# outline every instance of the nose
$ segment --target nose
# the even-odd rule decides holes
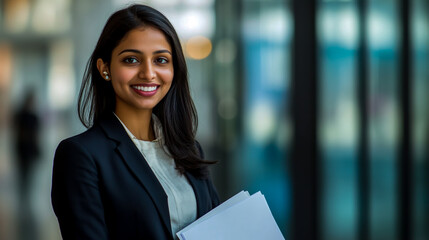
[[[155,70],[153,65],[152,65],[151,61],[147,60],[149,61],[145,61],[141,64],[139,72],[139,78],[145,80],[151,80],[155,78],[156,76]]]

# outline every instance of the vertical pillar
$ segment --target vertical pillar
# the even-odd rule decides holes
[[[316,0],[306,0],[308,1],[294,0],[292,4],[294,19],[294,26],[292,68],[292,103],[293,133],[291,165],[293,190],[292,237],[297,240],[318,239],[319,233],[319,211],[318,207],[319,203],[319,155],[317,139],[317,102],[318,98],[317,71],[318,67],[317,63],[316,22]]]
[[[214,181],[221,199],[226,199],[236,193],[237,186],[234,186],[237,177],[236,169],[234,169],[235,162],[234,154],[237,150],[237,144],[243,130],[241,122],[242,122],[242,94],[244,82],[242,74],[243,70],[243,63],[241,59],[242,53],[242,38],[241,34],[242,18],[242,1],[216,0],[215,3],[216,27],[214,43],[214,55],[218,51],[222,51],[222,55],[227,55],[223,61],[217,61],[213,64],[214,70],[213,93],[215,104],[213,115],[217,117],[215,129],[218,133],[218,137],[215,143],[212,153],[215,158],[220,160],[218,164],[214,167]],[[237,107],[236,115],[229,119],[222,118],[217,112],[219,101],[226,98],[232,100],[231,105],[225,107],[233,108]],[[229,91],[221,91],[225,86],[229,89],[234,89]]]
[[[400,52],[400,69],[401,69],[399,85],[400,106],[401,114],[400,120],[401,134],[399,139],[399,143],[398,184],[399,189],[398,194],[399,203],[398,224],[400,224],[399,228],[399,235],[398,239],[412,239],[412,219],[412,198],[413,194],[412,173],[411,124],[411,97],[410,93],[413,79],[411,72],[412,61],[410,43],[411,45],[410,16],[410,2],[406,0],[399,0],[400,22],[401,37]]]
[[[370,223],[369,212],[370,214],[369,205],[369,190],[370,188],[369,159],[368,114],[368,69],[367,61],[368,57],[367,53],[368,49],[367,38],[367,0],[358,0],[357,3],[359,30],[359,44],[357,60],[357,83],[359,111],[359,123],[360,121],[359,132],[358,159],[358,220],[358,239],[362,240],[369,239],[369,229]]]

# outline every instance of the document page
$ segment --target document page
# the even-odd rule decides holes
[[[212,216],[242,201],[249,197],[250,197],[250,195],[248,191],[242,191],[230,198],[229,199],[210,211],[183,229],[176,234],[181,240],[180,235],[181,232],[185,232],[189,229],[203,221]]]
[[[221,239],[226,240],[239,240],[243,239],[250,240],[285,240],[274,219],[264,196],[259,192],[247,197],[241,191],[233,201],[226,201],[224,205],[219,205],[220,209],[215,208],[213,213],[205,215],[203,219],[201,218],[181,231],[177,233],[180,240],[217,240]]]

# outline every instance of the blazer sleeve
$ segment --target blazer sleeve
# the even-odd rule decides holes
[[[103,206],[99,186],[99,178],[97,168],[94,159],[85,147],[79,143],[69,139],[60,143],[55,154],[52,181],[52,187],[51,198],[54,211],[58,219],[63,239],[95,239],[99,240],[108,239],[108,235],[105,222]]]
[[[218,195],[218,194],[210,177],[209,175],[207,181],[206,179],[206,184],[209,192],[212,204],[212,208],[213,208],[217,207],[220,203],[220,201]],[[197,140],[195,143],[198,150],[201,158],[204,159],[205,159],[205,155],[203,150],[199,142]]]
[[[216,190],[211,180],[209,178],[207,181],[208,189],[210,194],[212,205],[212,209],[216,207],[220,204],[220,200]]]

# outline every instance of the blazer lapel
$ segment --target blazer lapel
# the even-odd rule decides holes
[[[142,155],[130,138],[117,118],[112,114],[110,117],[100,122],[100,125],[108,137],[118,142],[117,149],[123,160],[128,167],[130,171],[141,184],[151,198],[158,211],[159,214],[165,226],[171,234],[172,233],[169,213],[167,196],[163,189],[162,185],[160,183]]]
[[[203,181],[199,180],[193,176],[193,175],[188,172],[185,172],[185,174],[189,181],[194,191],[196,199],[197,205],[197,219],[207,212],[207,209],[203,209],[204,206],[203,201],[202,193],[205,186]]]

